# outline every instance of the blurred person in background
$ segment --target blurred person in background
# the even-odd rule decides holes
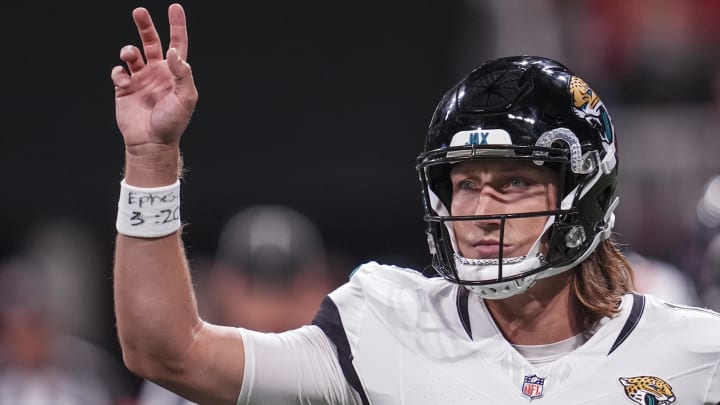
[[[279,205],[256,205],[237,212],[224,225],[217,244],[216,256],[212,263],[201,260],[190,263],[194,276],[196,294],[203,317],[216,324],[230,326],[243,326],[263,332],[278,332],[297,328],[311,321],[325,295],[336,285],[326,264],[326,252],[321,235],[315,224],[295,209]],[[146,380],[141,387],[138,405],[171,405],[194,404],[151,382]]]
[[[118,395],[116,383],[120,383],[119,374],[122,370],[116,360],[99,348],[80,338],[63,332],[62,320],[56,316],[51,299],[52,284],[46,270],[31,257],[15,257],[0,263],[0,404],[25,405],[51,404],[56,405],[102,405],[119,404],[129,398]]]
[[[326,253],[320,232],[310,220],[294,209],[281,206],[254,206],[240,212],[231,218],[222,230],[218,243],[216,263],[208,283],[210,294],[207,298],[213,312],[218,317],[218,321],[226,325],[250,325],[257,330],[275,332],[298,327],[311,321],[323,298],[334,287],[326,261]]]

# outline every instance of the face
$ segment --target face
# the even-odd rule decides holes
[[[528,161],[498,160],[478,160],[456,164],[450,174],[453,190],[450,212],[455,216],[495,215],[553,210],[557,208],[558,196],[558,176],[555,171]],[[461,256],[472,259],[499,259],[501,219],[488,220],[452,221],[453,227]],[[526,255],[541,233],[548,219],[547,215],[536,217],[509,219],[505,221],[502,249],[504,258],[516,257]],[[541,252],[547,250],[541,247]]]

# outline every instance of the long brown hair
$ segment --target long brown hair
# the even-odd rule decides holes
[[[575,296],[585,311],[586,322],[594,323],[604,317],[612,317],[619,312],[619,303],[623,295],[632,292],[634,288],[634,280],[632,268],[612,238],[601,242],[593,253],[575,269],[575,275],[572,281],[572,288]]]

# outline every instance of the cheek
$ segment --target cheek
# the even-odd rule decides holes
[[[547,217],[543,216],[541,217],[508,220],[506,224],[505,232],[507,240],[513,244],[515,249],[513,252],[514,255],[526,255],[530,249],[540,236],[547,221]],[[543,252],[545,249],[544,244],[540,246]]]
[[[462,241],[464,235],[468,233],[468,226],[471,226],[471,221],[449,221],[450,226],[456,237],[458,241]]]
[[[518,201],[514,204],[510,212],[530,212],[547,211],[556,210],[558,202],[557,189],[551,185],[547,189],[532,196]],[[548,217],[542,217],[546,219]],[[545,223],[545,220],[541,221]]]
[[[457,215],[455,216],[466,215],[472,215],[475,207],[473,201],[469,196],[456,193],[452,198],[449,209],[451,215]]]
[[[506,227],[513,230],[515,234],[523,239],[532,240],[534,241],[542,231],[547,221],[548,217],[544,216],[529,218],[507,220]]]

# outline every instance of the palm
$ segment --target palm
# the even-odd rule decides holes
[[[183,61],[187,53],[187,36],[184,10],[178,5],[172,5],[169,9],[170,30],[171,36],[170,49],[165,60],[158,34],[147,10],[140,8],[134,10],[133,16],[143,43],[144,56],[135,46],[127,46],[121,50],[121,59],[126,63],[127,68],[118,66],[113,69],[112,78],[115,85],[116,117],[118,126],[124,138],[126,147],[133,147],[153,144],[160,145],[177,144],[188,123],[197,99],[197,95],[189,65]]]
[[[165,144],[170,144],[178,141],[190,117],[192,111],[186,109],[176,93],[174,77],[167,67],[167,61],[150,63],[142,70],[132,76],[131,93],[119,92],[116,98],[116,116],[119,128],[124,137],[127,146],[135,146],[148,143]]]

